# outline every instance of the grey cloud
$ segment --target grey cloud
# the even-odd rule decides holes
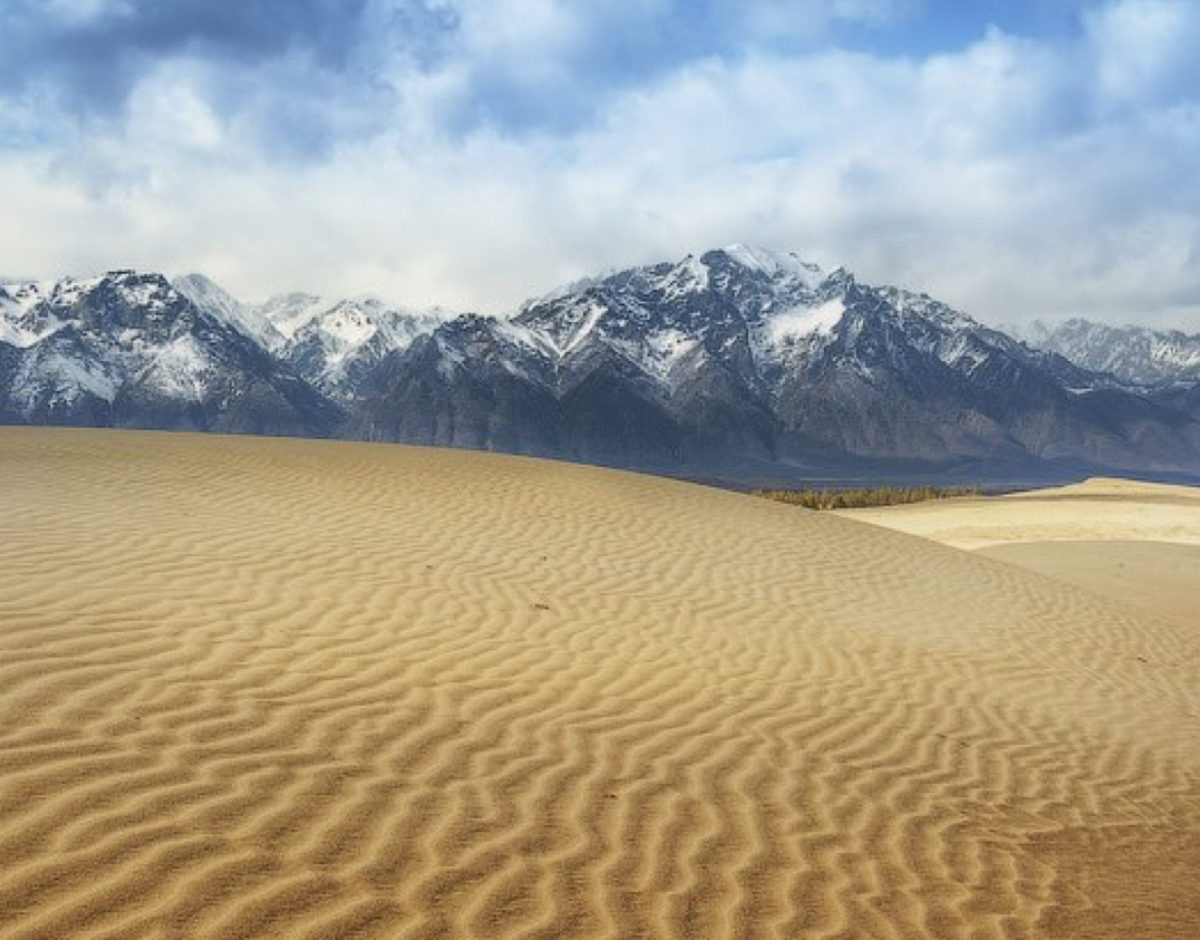
[[[815,50],[840,25],[881,24],[919,8],[922,0],[630,0],[614,4],[555,0],[533,4],[521,0],[37,0],[10,0],[0,12],[0,29],[9,40],[0,67],[0,96],[36,95],[76,116],[110,118],[118,115],[141,79],[164,62],[181,57],[208,68],[208,96],[221,115],[244,113],[244,103],[266,100],[293,120],[272,120],[302,152],[308,141],[383,131],[394,124],[390,104],[412,84],[447,69],[458,75],[456,88],[439,99],[438,129],[461,135],[485,125],[509,134],[571,133],[587,126],[622,95],[701,59],[735,59],[756,48],[792,54]],[[329,115],[331,100],[358,117],[343,128],[298,120],[297,114]]]
[[[456,25],[449,9],[421,0],[122,0],[95,7],[89,15],[73,14],[68,5],[16,0],[0,11],[0,29],[6,37],[6,55],[0,61],[0,97],[48,102],[65,117],[108,120],[118,118],[141,80],[170,61],[188,61],[218,113],[233,117],[261,106],[263,145],[275,141],[301,150],[341,133],[364,133],[371,122],[384,127],[388,90],[379,73],[391,59],[408,55],[415,61],[426,61]],[[338,128],[338,111],[359,117]],[[373,122],[362,119],[372,108],[378,115]]]

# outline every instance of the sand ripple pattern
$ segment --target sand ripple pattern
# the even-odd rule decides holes
[[[134,433],[0,430],[0,938],[809,938],[1200,937],[1200,633],[1109,608],[1085,593],[993,561],[854,522],[670,481],[547,462],[416,448]]]

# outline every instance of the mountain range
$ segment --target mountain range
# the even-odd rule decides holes
[[[349,438],[489,449],[726,480],[789,481],[825,474],[954,473],[984,479],[1019,473],[1051,474],[1076,469],[1200,475],[1200,337],[1072,321],[1024,328],[1018,336],[988,327],[922,293],[862,283],[842,267],[827,271],[791,255],[742,245],[636,268],[578,282],[527,302],[509,317],[493,317],[400,307],[374,298],[332,299],[289,293],[256,305],[241,302],[200,274],[169,281],[159,274],[118,271],[86,280],[0,283],[0,423],[161,428]]]
[[[1200,376],[1200,335],[1189,335],[1177,330],[1160,331],[1134,326],[1117,327],[1076,318],[1052,324],[1038,320],[1029,325],[1011,327],[1012,334],[1034,346],[1060,354],[1086,369],[1110,374],[1129,385],[1147,388],[1196,383]]]

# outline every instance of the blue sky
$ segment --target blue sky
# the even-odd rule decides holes
[[[600,269],[664,259],[740,240],[793,250],[812,260],[929,292],[991,322],[1074,315],[1200,329],[1200,55],[1200,4],[1190,0],[311,0],[8,0],[0,8],[0,205],[0,272],[37,278],[130,265],[179,273],[198,268],[247,298],[292,288],[354,294],[370,291],[403,301],[503,312],[527,296]]]

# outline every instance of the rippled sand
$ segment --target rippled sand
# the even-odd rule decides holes
[[[526,459],[389,446],[90,431],[0,430],[0,937],[616,937],[1197,937],[1200,922],[1200,631],[1103,601],[1097,594],[1008,564],[854,521],[672,481]]]

